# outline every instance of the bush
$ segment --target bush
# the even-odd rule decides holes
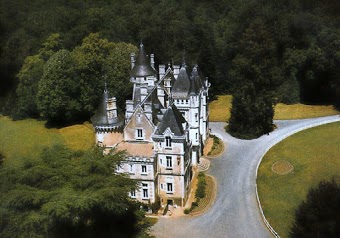
[[[336,184],[334,179],[331,181],[321,181],[317,188],[311,188],[308,193],[306,201],[303,201],[295,212],[295,220],[292,226],[290,233],[290,237],[294,238],[297,237],[334,237],[338,237],[336,234],[337,221],[337,217],[340,212],[340,185]]]
[[[195,193],[195,198],[197,199],[204,198],[206,194],[205,192],[206,188],[206,184],[205,175],[203,172],[200,172],[198,176],[198,180],[197,189]]]

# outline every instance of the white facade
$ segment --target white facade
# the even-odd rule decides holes
[[[206,79],[202,80],[198,73],[198,67],[194,66],[190,76],[186,67],[159,65],[159,75],[154,68],[154,59],[152,54],[150,61],[145,53],[143,45],[141,45],[137,59],[131,54],[131,67],[130,80],[133,84],[133,91],[132,100],[126,101],[125,119],[118,120],[118,115],[115,105],[115,98],[110,98],[104,90],[101,112],[94,116],[93,123],[96,130],[96,143],[109,148],[114,147],[118,150],[126,150],[127,158],[116,171],[127,174],[133,179],[138,181],[138,189],[130,192],[129,196],[133,199],[147,203],[152,203],[159,201],[163,204],[169,203],[181,206],[185,204],[190,189],[193,167],[197,166],[208,134],[208,92],[210,85]]]

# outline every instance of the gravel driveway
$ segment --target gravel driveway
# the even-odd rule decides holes
[[[152,234],[159,238],[167,237],[178,238],[204,238],[209,237],[213,238],[226,237],[231,237],[235,238],[240,237],[263,238],[272,236],[262,220],[256,197],[256,178],[257,168],[264,154],[274,145],[285,138],[297,132],[311,127],[336,121],[340,121],[340,115],[319,118],[298,120],[280,121],[274,121],[278,127],[274,132],[254,140],[242,140],[234,138],[227,134],[224,129],[225,123],[210,123],[210,127],[213,133],[223,139],[226,149],[220,158],[212,159],[210,168],[207,172],[216,178],[218,190],[216,200],[210,209],[203,215],[196,217],[186,216],[172,219],[161,217],[158,221],[152,228]]]

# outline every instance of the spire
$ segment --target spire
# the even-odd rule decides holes
[[[130,76],[135,77],[145,77],[153,75],[157,75],[157,73],[152,67],[149,58],[146,54],[143,43],[142,42],[140,43],[139,52],[137,58],[133,67],[131,71],[130,72]]]
[[[172,96],[175,98],[186,98],[188,95],[190,88],[190,82],[185,65],[180,68],[179,74],[176,81],[175,82],[172,91]]]

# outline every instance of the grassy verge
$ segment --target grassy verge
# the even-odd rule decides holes
[[[192,207],[188,210],[186,214],[190,213],[189,212],[193,215],[201,214],[203,212],[211,205],[214,200],[216,191],[215,183],[212,177],[207,175],[205,175],[204,178],[205,188],[204,192],[205,194],[203,198],[197,198],[196,196],[196,202],[192,204]]]
[[[47,129],[45,126],[45,121],[39,121],[32,119],[13,121],[9,117],[0,116],[0,151],[6,159],[6,163],[15,163],[15,161],[21,158],[30,157],[37,158],[44,147],[59,143],[64,143],[71,148],[76,149],[83,149],[88,148],[94,144],[94,134],[88,125],[76,125],[67,127],[60,129]]]
[[[311,118],[335,115],[339,114],[339,110],[338,112],[332,105],[310,105],[298,104],[288,105],[280,103],[276,105],[275,110],[275,114],[274,119],[281,120],[296,119]]]
[[[209,107],[210,112],[209,116],[209,120],[212,121],[216,122],[229,120],[230,116],[230,110],[232,103],[231,105],[232,100],[232,96],[230,95],[221,95],[217,96],[217,100],[210,102]]]
[[[299,119],[308,118],[320,117],[325,116],[336,115],[340,113],[331,105],[310,105],[298,104],[288,105],[280,103],[276,105],[274,119],[279,120]],[[210,121],[219,121],[224,122],[229,120],[230,116],[230,111],[232,103],[232,95],[221,95],[217,96],[217,100],[212,101],[209,105],[210,111]]]
[[[338,183],[340,180],[340,176],[339,172],[340,164],[339,156],[340,152],[340,122],[309,129],[296,134],[286,139],[275,146],[266,154],[261,163],[258,173],[258,191],[262,206],[266,217],[269,222],[281,237],[287,237],[294,217],[294,211],[305,197],[309,188],[315,186],[323,179],[329,180],[333,175]],[[283,160],[288,162],[295,167],[292,172],[284,175],[280,175],[272,171],[272,165],[276,162]]]

